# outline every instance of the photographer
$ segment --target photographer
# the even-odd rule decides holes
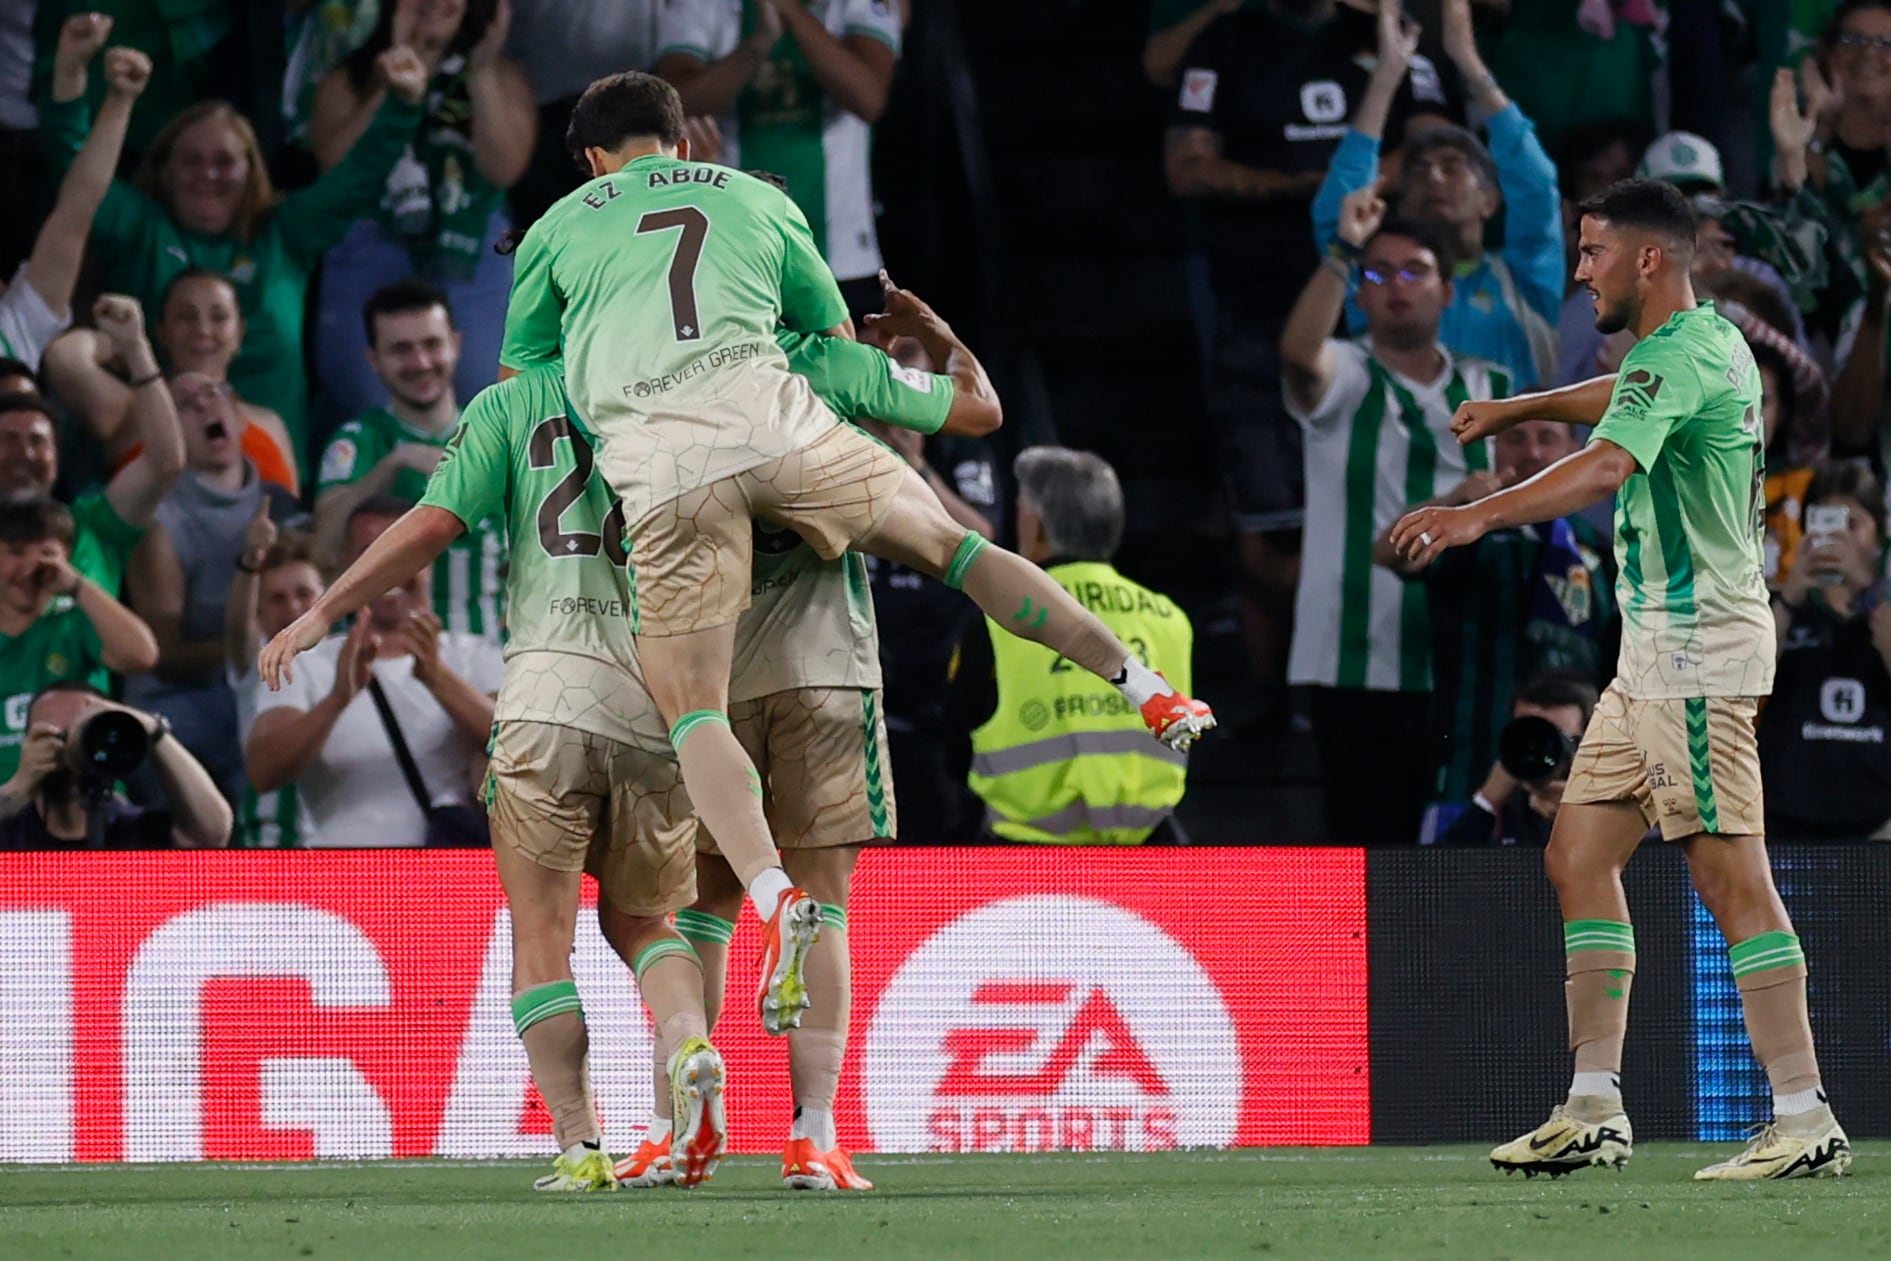
[[[119,705],[83,681],[62,681],[50,685],[35,696],[28,710],[28,732],[15,776],[0,788],[0,851],[69,849],[75,847],[115,850],[224,847],[229,841],[233,816],[212,779],[159,717]],[[148,758],[157,772],[169,810],[149,810],[133,805],[112,787],[115,781],[134,772]]]
[[[1559,805],[1571,758],[1597,703],[1598,693],[1592,679],[1571,672],[1550,672],[1531,678],[1518,688],[1512,706],[1512,721],[1498,737],[1499,759],[1473,797],[1471,806],[1437,837],[1436,844],[1449,846],[1514,845],[1546,846]]]
[[[1778,666],[1773,694],[1759,721],[1758,740],[1766,793],[1766,822],[1769,835],[1794,839],[1849,838],[1891,834],[1891,762],[1885,747],[1891,731],[1891,605],[1887,605],[1880,561],[1884,535],[1884,499],[1877,480],[1865,469],[1852,464],[1827,463],[1817,466],[1807,496],[1796,561],[1772,601],[1778,634]]]

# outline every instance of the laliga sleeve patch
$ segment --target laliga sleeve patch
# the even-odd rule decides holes
[[[1206,69],[1192,68],[1185,71],[1180,97],[1180,109],[1206,113],[1212,111],[1218,80],[1218,72]]]
[[[318,477],[319,482],[345,481],[352,478],[357,458],[357,445],[352,439],[344,437],[332,441],[325,450]]]
[[[920,393],[930,394],[933,389],[933,375],[894,362],[889,369],[892,379]]]

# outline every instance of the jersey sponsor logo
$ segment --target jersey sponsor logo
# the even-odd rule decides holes
[[[1300,91],[1300,102],[1303,114],[1308,121],[1319,124],[1337,123],[1348,115],[1346,91],[1336,80],[1317,80],[1302,84]]]
[[[655,394],[665,393],[708,371],[736,364],[761,355],[773,342],[750,342],[721,347],[702,356],[674,372],[621,387],[625,397],[645,398]]]
[[[944,925],[907,957],[882,996],[867,1036],[863,1081],[865,1109],[876,1146],[938,1151],[1155,1150],[1230,1142],[1241,1110],[1242,1076],[1235,1026],[1221,994],[1194,956],[1150,921],[1111,903],[1064,895],[1036,895],[991,902]],[[1027,939],[1042,944],[1024,958],[993,955],[991,942]],[[1047,937],[1040,929],[1054,922],[1060,932]]]
[[[1206,69],[1192,68],[1185,71],[1180,98],[1180,108],[1187,111],[1209,113],[1212,109],[1218,82],[1218,72]]]
[[[1436,65],[1430,58],[1422,54],[1415,54],[1410,61],[1408,71],[1408,81],[1415,101],[1443,105],[1448,102],[1442,85],[1442,80]]]
[[[889,369],[892,379],[920,393],[931,394],[933,389],[933,378],[931,374],[896,363],[892,363]]]
[[[343,437],[332,441],[325,450],[319,474],[318,480],[324,482],[347,480],[352,477],[358,453],[357,444],[351,438]]]

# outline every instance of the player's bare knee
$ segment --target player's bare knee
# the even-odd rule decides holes
[[[847,845],[783,851],[784,865],[791,879],[821,903],[845,907],[848,903],[852,873],[856,864],[861,846]]]

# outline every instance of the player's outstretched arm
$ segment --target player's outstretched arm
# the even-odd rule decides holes
[[[409,510],[336,579],[306,613],[284,628],[264,648],[258,660],[258,672],[272,691],[279,690],[284,682],[293,678],[291,663],[294,656],[320,643],[333,623],[353,613],[433,563],[466,528],[452,512],[425,504]]]
[[[994,386],[975,355],[936,312],[913,292],[897,287],[883,268],[878,277],[883,291],[885,311],[865,317],[868,327],[889,337],[912,336],[921,343],[934,363],[953,381],[954,394],[950,411],[939,433],[980,438],[1002,427],[1003,409]]]
[[[1502,400],[1467,401],[1459,406],[1453,417],[1452,429],[1462,446],[1487,438],[1526,420],[1547,420],[1570,424],[1597,425],[1607,410],[1615,388],[1616,375],[1608,374],[1556,389],[1525,394]]]
[[[1469,544],[1495,529],[1547,521],[1565,516],[1615,494],[1638,467],[1634,457],[1611,441],[1599,438],[1580,451],[1561,460],[1519,485],[1462,507],[1424,507],[1405,516],[1394,526],[1391,541],[1399,556],[1415,568],[1427,565],[1447,548]]]

